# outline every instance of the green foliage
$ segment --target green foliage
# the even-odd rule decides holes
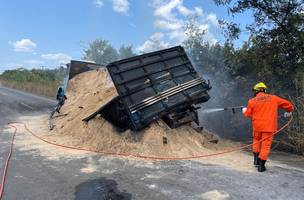
[[[215,0],[216,3],[228,6],[229,11],[234,15],[245,12],[249,10],[253,12],[254,22],[247,26],[247,31],[250,31],[252,44],[256,49],[256,51],[264,51],[265,56],[271,56],[269,64],[273,66],[278,63],[284,66],[287,72],[293,73],[299,65],[303,56],[304,48],[304,21],[303,6],[304,4],[302,0],[273,0],[269,1],[261,0],[239,0],[235,1],[219,0]],[[235,32],[231,28],[228,32]],[[227,26],[228,30],[231,27]],[[236,35],[232,33],[231,35]]]
[[[249,10],[253,12],[254,22],[246,27],[251,34],[249,41],[242,46],[242,48],[237,50],[231,49],[227,53],[228,58],[226,61],[234,75],[239,75],[246,76],[250,75],[255,76],[260,80],[265,80],[271,85],[276,86],[280,91],[287,90],[295,92],[297,86],[293,81],[304,68],[304,24],[303,1],[299,0],[274,0],[270,1],[260,0],[247,0],[227,1],[215,0],[216,4],[227,5],[231,13],[235,15]],[[231,28],[228,32],[233,32]],[[229,35],[235,35],[234,32]],[[289,83],[285,84],[288,79]]]
[[[186,30],[191,36],[184,44],[190,56],[199,70],[205,75],[212,78],[214,89],[219,90],[214,94],[213,101],[219,106],[228,105],[242,105],[252,96],[250,87],[255,83],[261,81],[266,82],[270,89],[269,92],[286,98],[292,101],[296,108],[294,115],[294,120],[293,124],[288,131],[288,138],[284,142],[289,144],[298,152],[304,152],[304,97],[304,25],[303,2],[295,0],[274,0],[270,1],[260,0],[238,0],[234,1],[226,0],[214,0],[221,5],[227,5],[230,12],[235,15],[249,10],[253,12],[254,22],[246,27],[251,34],[249,40],[243,44],[240,48],[235,48],[232,41],[237,38],[241,31],[239,27],[233,22],[221,22],[222,25],[226,25],[227,41],[224,46],[216,45],[209,45],[203,38],[204,34],[199,31],[198,22],[193,18],[187,22]],[[233,127],[238,120],[230,119],[223,123],[231,123],[225,127]],[[215,91],[210,90],[211,94]],[[245,130],[236,130],[242,132]]]
[[[57,69],[35,69],[29,70],[21,68],[14,70],[7,70],[3,72],[0,76],[0,80],[3,85],[17,89],[42,95],[52,97],[56,94],[57,88],[62,82],[66,69],[61,67]]]
[[[120,47],[119,50],[119,58],[122,59],[123,59],[127,58],[132,57],[137,55],[133,52],[133,47],[131,46],[124,46],[124,45]]]
[[[200,25],[197,16],[192,16],[185,22],[184,28],[187,38],[184,42],[183,45],[186,50],[191,58],[191,59],[196,65],[198,70],[204,73],[213,75],[216,73],[221,73],[224,69],[225,65],[224,60],[223,48],[219,44],[211,45],[207,41],[203,40],[206,32],[200,28]]]
[[[247,26],[251,34],[249,42],[244,44],[239,50],[232,47],[227,49],[226,54],[226,63],[234,76],[253,77],[257,80],[261,81],[265,81],[274,93],[292,100],[296,108],[295,113],[294,123],[288,131],[288,142],[293,145],[298,152],[304,152],[304,139],[303,135],[304,129],[304,123],[303,119],[304,113],[303,107],[304,103],[304,45],[304,18],[303,9],[304,3],[300,0],[274,0],[270,1],[260,0],[239,0],[234,2],[233,6],[229,8],[230,12],[235,15],[249,10],[253,11],[254,23]],[[221,3],[230,6],[232,1],[219,2]]]
[[[118,54],[116,50],[111,46],[107,40],[100,39],[96,39],[91,43],[89,44],[89,48],[85,50],[84,51],[85,54],[83,58],[86,60],[90,60],[102,65],[106,65],[109,63],[114,61],[118,59]]]
[[[119,59],[122,59],[130,57],[136,55],[133,51],[132,46],[121,46],[119,50],[118,51],[106,40],[101,39],[97,39],[90,43],[88,48],[84,50],[84,55],[83,59],[88,60],[94,61],[99,64],[103,65],[107,65],[108,64]]]
[[[184,25],[185,34],[187,35],[187,40],[185,40],[183,44],[188,50],[189,51],[195,50],[206,43],[203,38],[204,34],[205,36],[206,31],[201,29],[200,26],[200,24],[198,20],[198,16],[196,15],[192,15],[194,16],[190,16]]]
[[[13,80],[17,82],[23,83],[28,82],[42,82],[59,81],[63,79],[65,71],[65,68],[61,67],[57,69],[35,69],[29,70],[22,68],[21,68],[14,70],[7,70],[3,72],[0,76],[1,80]]]

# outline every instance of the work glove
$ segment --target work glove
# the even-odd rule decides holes
[[[285,118],[290,118],[292,116],[292,112],[285,112],[284,115]]]
[[[242,113],[244,114],[246,112],[247,108],[245,107],[243,108],[242,109]]]

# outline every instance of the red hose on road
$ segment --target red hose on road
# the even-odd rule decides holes
[[[3,196],[4,190],[6,179],[7,174],[8,170],[9,162],[13,152],[13,148],[15,136],[17,132],[17,127],[16,127],[13,125],[9,124],[10,127],[14,128],[14,131],[13,136],[11,142],[9,153],[4,165],[4,167],[2,175],[0,191],[0,200],[1,200]]]
[[[198,155],[194,156],[182,157],[162,157],[150,156],[128,153],[121,153],[102,151],[88,149],[75,147],[71,146],[67,146],[62,144],[58,144],[54,142],[50,141],[47,140],[39,136],[29,129],[25,123],[21,122],[12,122],[8,123],[9,126],[15,129],[14,132],[10,148],[10,151],[8,156],[6,160],[1,183],[0,194],[0,200],[1,200],[3,194],[8,167],[9,161],[12,155],[14,139],[17,131],[17,127],[12,124],[20,124],[24,125],[24,127],[31,135],[40,140],[49,144],[69,149],[78,150],[97,153],[107,155],[121,156],[128,157],[130,156],[143,159],[156,160],[168,160],[166,161],[173,160],[188,160],[207,157],[215,156],[219,155],[233,152],[241,150],[263,141],[273,136],[289,126],[292,120],[292,116],[288,122],[277,131],[270,136],[254,143],[222,151],[209,154]]]

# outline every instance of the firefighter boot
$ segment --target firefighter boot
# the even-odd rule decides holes
[[[262,172],[266,171],[266,167],[265,166],[266,160],[261,160],[261,158],[258,166],[258,172]]]
[[[253,153],[254,155],[254,166],[257,167],[258,166],[260,161],[259,157],[259,153]]]

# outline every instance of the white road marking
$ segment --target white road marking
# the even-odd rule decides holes
[[[26,107],[32,109],[30,110],[34,110],[34,108],[22,102],[20,104]]]

